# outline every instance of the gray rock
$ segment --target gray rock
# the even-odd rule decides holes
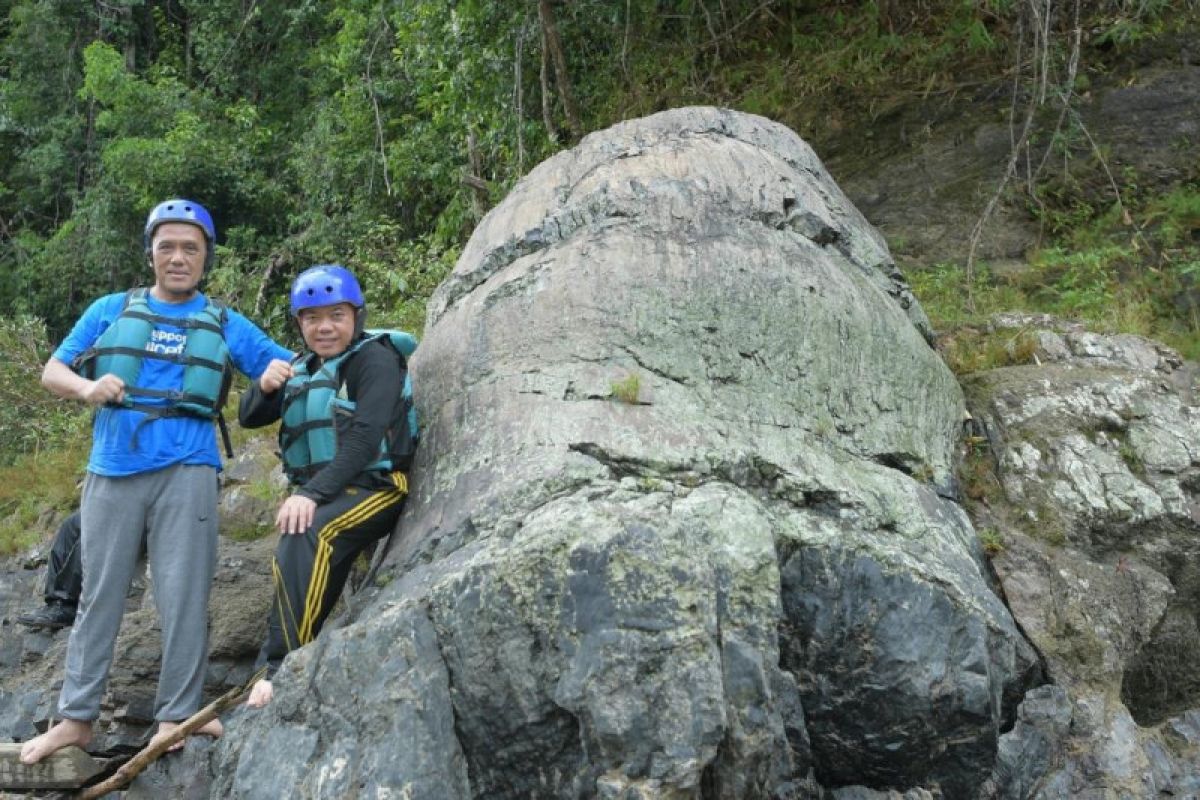
[[[1072,716],[1070,699],[1064,690],[1055,686],[1041,686],[1026,695],[1019,708],[1017,721],[1012,730],[1000,737],[993,778],[986,785],[982,796],[1015,800],[1034,796],[1045,776],[1058,768],[1067,739]]]
[[[1022,120],[1009,124],[1009,94],[988,88],[986,97],[955,94],[956,101],[936,96],[922,103],[908,104],[897,117],[872,120],[873,139],[832,137],[826,164],[845,192],[885,236],[905,269],[948,262],[961,263],[968,251],[973,230],[1000,183]],[[1136,174],[1140,191],[1165,194],[1194,174],[1195,153],[1182,143],[1194,141],[1200,131],[1200,68],[1193,64],[1162,64],[1165,44],[1156,37],[1146,46],[1155,50],[1156,66],[1140,68],[1132,76],[1093,78],[1093,90],[1071,100],[1092,141],[1105,151],[1105,167],[1115,175]],[[1042,230],[1020,200],[1002,198],[980,237],[976,256],[995,270],[1007,264],[1023,264],[1028,253],[1041,244]],[[1096,186],[1095,203],[1110,203],[1109,181],[1095,158],[1072,158],[1069,168],[1075,183]],[[1195,311],[1199,297],[1194,285],[1177,300],[1180,313]],[[1043,129],[1034,148],[1052,147],[1048,129]],[[1079,136],[1074,142],[1086,151],[1091,145]],[[1055,124],[1057,114],[1046,115],[1046,127]]]
[[[252,665],[265,632],[265,620],[270,598],[270,562],[272,541],[236,542],[221,538],[218,550],[218,568],[210,603],[210,668],[206,681],[206,696],[210,699],[247,680]],[[142,747],[153,729],[153,703],[161,657],[160,631],[150,592],[144,591],[148,581],[138,579],[114,649],[114,661],[91,748],[95,752],[126,751]],[[69,628],[54,633],[30,632],[18,625],[0,626],[0,643],[17,642],[21,649],[21,669],[0,671],[0,740],[23,741],[42,729],[55,717]],[[24,611],[30,602],[40,602],[42,573],[30,571],[27,585],[37,593],[12,607]],[[186,780],[186,793],[206,792],[207,777]],[[207,765],[208,755],[200,758]]]
[[[1072,707],[1070,732],[1056,742],[1049,734],[1014,731],[1011,747],[1029,747],[1028,737],[1044,751],[1056,749],[1058,764],[1040,780],[1005,766],[1005,745],[997,769],[1003,798],[1038,785],[1037,798],[1097,797],[1112,787],[1131,797],[1185,796],[1200,778],[1199,743],[1174,735],[1200,704],[1200,680],[1194,672],[1194,654],[1200,651],[1200,445],[1200,407],[1196,406],[1193,368],[1164,346],[1128,335],[1106,336],[1055,319],[1007,318],[993,321],[999,327],[1024,327],[1038,340],[1038,365],[1005,368],[967,377],[964,383],[974,419],[988,437],[1005,497],[991,507],[991,520],[1003,534],[1003,550],[993,562],[1014,616],[1044,658],[1050,677],[1067,691]]]
[[[1026,689],[1038,682],[1038,660],[989,586],[977,540],[964,513],[950,501],[955,445],[964,411],[958,384],[928,345],[929,326],[877,234],[837,189],[812,151],[790,131],[758,117],[695,107],[622,123],[539,165],[480,224],[455,270],[431,300],[427,331],[412,365],[425,435],[400,536],[381,574],[388,583],[356,622],[290,657],[276,680],[277,700],[256,718],[238,717],[218,750],[216,796],[341,797],[343,776],[408,797],[568,798],[811,797],[870,778],[875,790],[908,797],[965,796],[990,776],[998,742]],[[379,718],[385,706],[404,728]]]
[[[223,534],[241,538],[250,538],[265,535],[271,531],[278,505],[286,496],[287,481],[283,474],[274,439],[262,436],[248,439],[222,473],[222,490],[219,501],[220,529]]]
[[[390,607],[377,608],[372,629],[361,626],[329,632],[314,649],[307,648],[288,660],[276,679],[277,695],[264,710],[240,710],[228,721],[228,735],[219,741],[216,761],[218,775],[209,796],[235,798],[319,797],[438,797],[450,799],[469,797],[465,762],[456,743],[446,667],[438,655],[434,627],[419,610]]]

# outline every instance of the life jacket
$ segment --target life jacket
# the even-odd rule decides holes
[[[223,335],[228,309],[221,303],[209,298],[203,310],[186,317],[170,317],[158,315],[151,310],[147,299],[149,290],[143,287],[128,291],[121,313],[92,346],[71,364],[76,372],[91,379],[110,373],[120,378],[125,386],[124,401],[109,405],[143,412],[148,421],[155,418],[185,415],[219,420],[227,454],[232,456],[228,433],[221,412],[228,394],[233,372],[229,348]],[[179,388],[158,389],[142,386],[138,383],[145,359],[157,359],[184,365],[183,378]],[[151,336],[156,324],[183,329],[186,340],[181,351],[172,353],[166,345],[151,344]],[[164,398],[166,403],[157,404],[140,403],[138,398]]]
[[[383,341],[392,348],[405,372],[402,400],[404,411],[397,427],[386,432],[379,446],[378,458],[363,470],[383,473],[404,472],[409,469],[419,436],[416,412],[413,402],[411,379],[407,370],[407,359],[415,350],[417,342],[410,334],[401,331],[367,330],[366,335],[338,357],[325,360],[316,371],[309,371],[310,354],[302,355],[293,361],[293,375],[284,386],[279,437],[283,468],[292,484],[301,484],[334,459],[336,452],[336,416],[351,416],[357,404],[349,399],[341,372],[348,359],[369,342]]]

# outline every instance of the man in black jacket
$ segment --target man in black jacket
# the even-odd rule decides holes
[[[255,708],[266,704],[273,696],[271,680],[285,654],[315,639],[342,590],[356,556],[393,530],[407,494],[407,472],[414,444],[408,421],[408,401],[404,395],[407,363],[388,335],[364,335],[365,301],[355,275],[340,265],[320,265],[305,271],[293,283],[290,306],[308,350],[283,369],[272,370],[275,380],[262,380],[242,397],[238,418],[244,427],[260,427],[280,420],[280,451],[293,493],[279,507],[276,523],[280,536],[273,563],[274,595],[267,636],[258,659],[269,675],[254,686],[247,704]]]

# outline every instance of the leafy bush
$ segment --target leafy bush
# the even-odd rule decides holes
[[[13,464],[0,467],[0,556],[19,551],[33,544],[40,537],[50,532],[46,518],[60,516],[78,504],[80,480],[84,473],[91,438],[85,435],[61,446],[57,449],[19,455]]]
[[[65,511],[77,501],[77,481],[82,476],[91,439],[88,430],[89,414],[78,405],[55,398],[40,385],[40,372],[49,352],[44,324],[26,315],[11,319],[0,318],[0,351],[5,355],[0,361],[0,555],[12,553],[30,545],[44,532],[39,524],[48,512]]]
[[[78,405],[56,398],[41,386],[40,377],[43,365],[50,352],[44,325],[39,320],[23,315],[10,319],[0,318],[0,351],[5,355],[0,361],[0,466],[12,464],[19,456],[62,446],[81,437],[86,440],[88,416]]]
[[[1185,183],[1165,195],[1140,198],[1132,193],[1122,214],[1113,209],[1082,214],[1060,228],[1055,244],[1034,254],[1027,267],[1000,275],[981,264],[969,284],[962,265],[949,263],[914,271],[908,276],[919,300],[936,327],[954,332],[960,327],[978,325],[998,311],[1042,312],[1080,321],[1100,331],[1134,333],[1162,341],[1191,359],[1200,358],[1200,186]],[[978,359],[960,359],[960,365],[967,370],[988,366]]]

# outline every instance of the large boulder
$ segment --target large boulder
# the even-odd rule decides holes
[[[412,364],[425,435],[408,508],[381,576],[387,583],[353,625],[329,632],[285,661],[268,708],[238,715],[216,749],[214,796],[501,798],[725,798],[818,797],[825,786],[841,797],[970,797],[993,773],[1002,732],[1016,722],[1019,699],[1040,680],[1038,660],[991,587],[971,523],[952,499],[954,454],[965,408],[958,384],[929,345],[930,328],[879,237],[840,192],[810,148],[790,131],[759,117],[707,108],[669,111],[602,130],[536,168],[483,220],[431,305],[425,338]]]

